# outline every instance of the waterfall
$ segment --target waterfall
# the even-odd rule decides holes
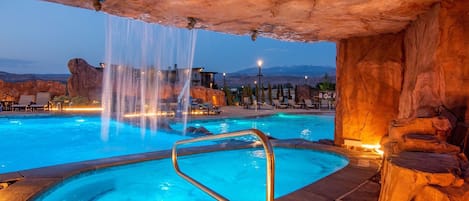
[[[192,65],[194,54],[196,35],[196,31],[163,26],[155,24],[151,24],[140,21],[113,16],[107,16],[106,32],[106,48],[102,100],[103,111],[102,116],[102,140],[107,141],[110,134],[118,134],[119,130],[109,130],[109,125],[111,120],[131,122],[140,125],[142,137],[146,135],[148,131],[155,133],[159,126],[164,125],[168,116],[174,116],[177,108],[182,109],[184,125],[187,120],[187,112],[189,101],[190,85]]]

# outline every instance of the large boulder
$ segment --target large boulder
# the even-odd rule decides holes
[[[460,147],[447,143],[447,139],[450,135],[453,128],[449,120],[442,116],[437,116],[435,117],[428,117],[411,119],[397,120],[392,122],[389,129],[389,135],[382,139],[382,143],[385,148],[385,154],[387,155],[399,153],[403,151],[423,152],[442,153],[459,153]]]
[[[83,59],[77,58],[71,59],[68,63],[68,67],[71,74],[68,80],[68,86],[67,84],[69,94],[71,97],[80,96],[88,98],[90,101],[95,100],[101,100],[103,74],[102,70],[98,70],[97,68],[90,65]]]

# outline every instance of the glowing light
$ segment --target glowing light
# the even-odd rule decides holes
[[[84,122],[86,121],[84,119],[79,119],[75,121],[81,123]]]
[[[263,60],[259,59],[257,62],[258,67],[260,68],[262,66],[263,62]]]
[[[66,108],[62,108],[61,110],[57,108],[51,108],[51,111],[57,111],[74,112],[92,112],[101,111],[104,109],[100,107],[78,107],[76,108],[72,107],[68,107]]]
[[[309,137],[311,134],[312,133],[311,130],[307,129],[305,129],[301,131],[300,135],[301,137],[306,139],[309,138]]]
[[[21,122],[16,120],[13,120],[9,122],[12,124],[20,124],[21,126]]]
[[[226,123],[224,122],[220,124],[220,131],[221,133],[225,133],[229,132],[229,125]]]
[[[376,153],[377,153],[382,156],[383,154],[384,156],[384,151],[380,149],[375,149]]]
[[[379,144],[371,145],[373,144],[362,144],[361,146],[362,148],[372,150],[381,155],[385,154],[384,153],[384,152],[385,151],[381,150],[381,145]]]

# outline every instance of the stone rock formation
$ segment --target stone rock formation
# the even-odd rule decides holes
[[[102,84],[103,75],[102,71],[90,65],[84,60],[79,58],[74,58],[76,59],[71,59],[68,63],[68,67],[71,74],[68,80],[68,92],[71,97],[80,96],[88,98],[90,100],[101,100]]]
[[[376,143],[387,131],[388,122],[394,119],[403,119],[414,118],[419,115],[417,109],[424,107],[438,107],[442,105],[450,110],[462,124],[458,123],[453,129],[454,135],[449,139],[454,144],[460,145],[466,134],[469,110],[467,99],[469,92],[464,86],[469,84],[465,77],[469,72],[465,66],[469,66],[469,33],[468,29],[469,21],[468,15],[469,1],[442,1],[441,4],[437,4],[426,13],[421,15],[405,30],[398,34],[391,34],[367,37],[352,38],[340,40],[338,44],[337,69],[337,77],[338,103],[336,117],[336,144],[341,144],[344,138],[354,139]],[[372,140],[366,140],[367,135],[371,135]],[[387,40],[378,40],[387,36]],[[466,153],[469,153],[469,149],[465,148]],[[390,39],[391,35],[394,35],[394,39]]]
[[[405,56],[401,53],[402,48],[403,33],[389,34],[371,37],[353,38],[341,40],[338,45],[337,66],[337,83],[336,88],[338,92],[338,96],[336,112],[336,121],[335,140],[336,144],[342,144],[344,139],[348,139],[359,140],[367,144],[376,144],[386,133],[389,122],[397,116],[402,79],[403,67],[402,61]]]
[[[400,201],[404,200],[425,201],[469,201],[469,185],[467,182],[468,177],[463,174],[467,169],[467,159],[451,154],[442,154],[415,152],[403,152],[385,160],[383,164],[381,182],[381,189],[379,201]]]
[[[109,14],[132,18],[148,22],[179,27],[187,27],[189,22],[188,17],[194,18],[196,22],[194,28],[223,32],[241,35],[257,33],[258,35],[285,40],[303,41],[334,40],[353,37],[374,35],[385,33],[398,32],[406,27],[419,14],[424,12],[433,4],[440,0],[371,0],[367,1],[359,0],[330,0],[326,1],[316,0],[285,0],[281,1],[259,0],[203,1],[199,0],[191,1],[160,1],[144,0],[130,1],[110,0],[102,1],[97,8],[92,1],[74,0],[47,0],[49,1],[94,10],[98,8]]]
[[[412,23],[406,31],[405,41],[406,67],[405,73],[403,79],[403,84],[399,107],[399,113],[398,118],[411,118],[417,116],[417,109],[425,106],[430,107],[434,107],[442,105],[454,114],[459,122],[454,129],[452,136],[449,140],[455,145],[468,144],[467,131],[469,120],[467,116],[469,113],[468,101],[469,93],[465,86],[469,84],[467,77],[469,70],[466,66],[469,66],[469,18],[468,14],[469,6],[469,1],[442,1],[441,4],[435,5],[429,12],[418,17],[418,20]],[[469,155],[469,147],[466,146],[465,153]]]
[[[55,81],[46,81],[40,80],[20,82],[5,82],[2,80],[0,80],[0,100],[7,101],[18,101],[21,95],[35,95],[39,92],[50,92],[52,97],[56,96],[65,95],[66,93],[66,88],[65,84]]]
[[[422,152],[445,153],[459,153],[461,148],[447,143],[447,139],[451,133],[452,127],[450,122],[447,118],[440,116],[433,117],[398,120],[392,122],[389,128],[389,136],[382,139],[382,144],[385,149],[385,154],[395,154],[404,151],[417,151]]]

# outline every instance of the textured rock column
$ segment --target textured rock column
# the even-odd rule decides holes
[[[468,108],[469,102],[469,87],[469,78],[469,1],[442,1],[442,3],[433,7],[430,11],[422,15],[410,25],[405,35],[406,69],[399,109],[399,118],[406,118],[415,116],[417,107],[428,106],[436,107],[434,106],[444,105],[452,111],[461,119],[466,119],[467,124],[469,119],[465,117],[469,112]]]
[[[71,74],[68,80],[68,92],[71,97],[80,96],[88,98],[90,100],[101,100],[101,99],[103,72],[98,70],[94,67],[90,65],[84,60],[79,58],[74,58],[76,59],[71,59],[68,63],[68,67]]]
[[[338,96],[336,114],[335,139],[335,144],[342,144],[344,139],[349,139],[360,140],[366,144],[377,144],[382,136],[386,134],[390,120],[395,119],[398,112],[399,98],[401,90],[403,62],[403,33],[345,39],[339,41],[338,45],[337,66],[337,88]]]

